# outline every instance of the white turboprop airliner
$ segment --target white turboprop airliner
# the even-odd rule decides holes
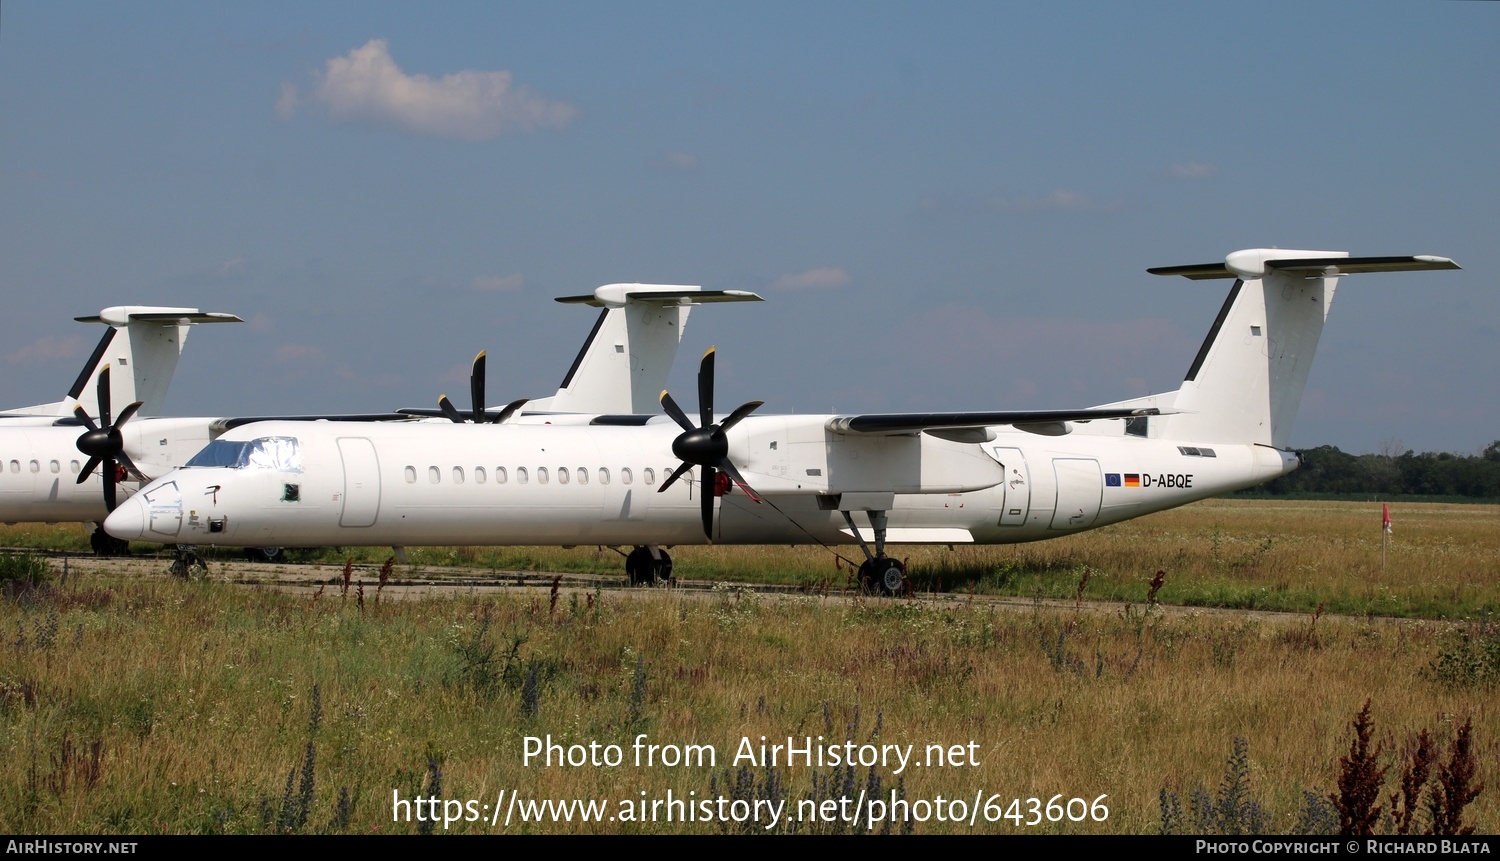
[[[1339,252],[1251,249],[1230,254],[1223,263],[1149,270],[1196,279],[1236,279],[1225,303],[1178,390],[1088,409],[1062,411],[839,415],[751,415],[761,402],[747,403],[716,423],[713,413],[713,351],[705,355],[699,377],[700,419],[695,425],[663,391],[664,416],[598,416],[585,425],[260,423],[223,435],[180,469],[153,482],[109,516],[104,527],[119,538],[197,545],[475,545],[536,544],[633,546],[625,565],[633,581],[647,581],[671,572],[664,546],[701,543],[860,544],[866,557],[861,576],[891,593],[903,589],[903,565],[884,554],[887,543],[1008,543],[1041,540],[1110,524],[1265,482],[1295,469],[1299,460],[1286,444],[1337,281],[1341,274],[1459,268],[1439,257],[1354,258]]]
[[[241,322],[235,315],[179,307],[115,306],[76,320],[109,326],[64,400],[0,413],[0,522],[101,521],[112,507],[118,482],[144,479],[136,464],[159,475],[183,463],[210,439],[201,419],[197,428],[176,419],[147,418],[160,410],[192,325],[200,323]],[[97,528],[92,541],[97,551],[105,550],[109,539]]]
[[[156,417],[192,323],[240,321],[236,316],[182,308],[120,306],[77,320],[111,325],[64,401],[0,413],[0,522],[101,522],[116,506],[119,493],[179,467],[220,433],[259,418]],[[524,421],[565,423],[653,404],[668,376],[690,312],[697,304],[760,300],[756,294],[679,285],[615,284],[598,288],[593,294],[560,298],[560,302],[604,308],[555,396],[530,402]],[[399,420],[443,412],[432,410],[405,410],[403,415],[386,413],[361,416],[362,420]],[[123,549],[97,530],[92,542],[97,553]],[[483,363],[473,377],[475,403],[483,403]],[[299,416],[288,419],[304,421],[320,417]]]

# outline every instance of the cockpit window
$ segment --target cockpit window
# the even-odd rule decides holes
[[[213,441],[187,462],[186,467],[220,467],[258,469],[297,473],[301,472],[300,452],[296,438],[286,437],[267,437],[248,441],[237,441],[219,440]]]

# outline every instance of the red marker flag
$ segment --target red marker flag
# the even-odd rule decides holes
[[[1382,503],[1382,527],[1384,532],[1388,534],[1392,533],[1392,524],[1390,516],[1388,503]]]

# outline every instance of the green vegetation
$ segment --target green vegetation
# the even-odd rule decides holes
[[[1334,446],[1321,446],[1299,452],[1303,464],[1291,474],[1247,491],[1241,495],[1259,497],[1392,499],[1398,497],[1433,501],[1500,500],[1500,440],[1496,440],[1479,455],[1407,451],[1359,455],[1346,454]]]

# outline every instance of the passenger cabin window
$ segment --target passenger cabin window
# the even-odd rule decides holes
[[[430,466],[428,471],[429,483],[434,484],[440,483],[441,477],[441,470],[436,466]]]
[[[414,466],[409,465],[405,467],[404,473],[406,482],[413,485],[416,482],[417,478],[416,470]]]
[[[503,484],[507,482],[508,478],[506,467],[495,467],[495,479],[498,484]]]
[[[608,485],[610,482],[610,473],[608,469],[602,467],[598,469],[598,480],[601,485]]]
[[[474,467],[474,479],[477,484],[481,484],[485,483],[487,478],[486,471],[483,467]]]
[[[589,482],[589,475],[587,469],[580,466],[577,470],[577,476],[578,484],[583,485],[587,485]]]
[[[649,486],[654,484],[655,474],[653,468],[645,468],[643,474],[645,484]]]
[[[60,473],[60,462],[56,460],[51,460],[49,466],[51,473],[56,474]]]
[[[465,474],[462,467],[455,466],[452,470],[452,479],[455,484],[462,484],[465,479]]]
[[[569,471],[566,467],[562,467],[557,470],[559,484],[567,485],[570,480],[570,475]]]
[[[548,470],[544,467],[537,467],[537,479],[539,484],[547,484],[549,480]]]
[[[623,485],[630,485],[632,482],[632,470],[627,467],[621,469],[621,481]]]
[[[528,475],[526,467],[519,467],[516,471],[516,475],[517,483],[523,485],[528,482]]]

